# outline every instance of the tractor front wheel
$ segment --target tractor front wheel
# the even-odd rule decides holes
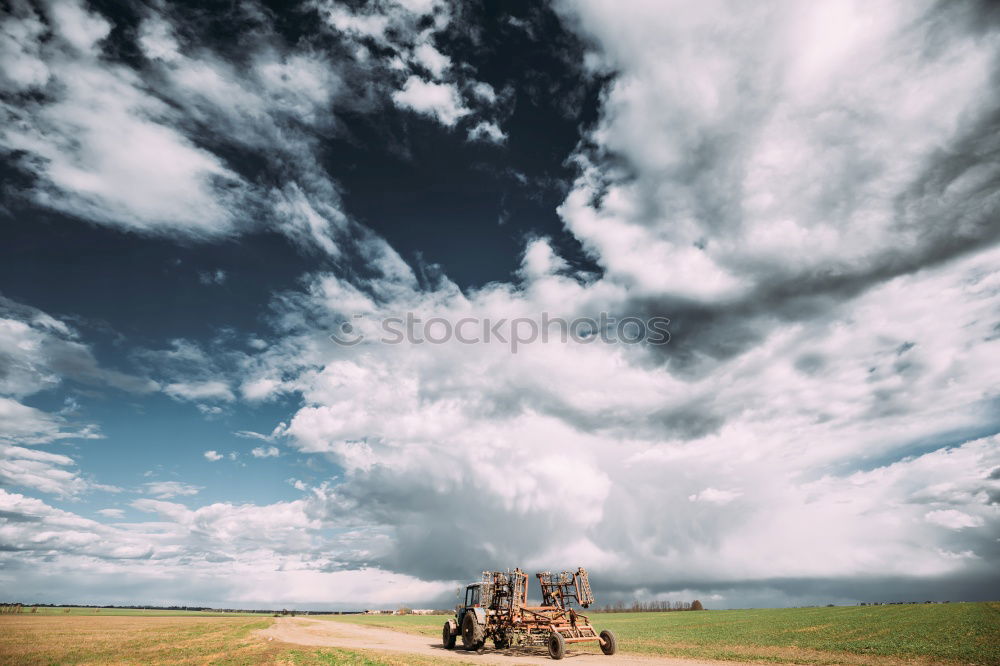
[[[560,660],[564,658],[566,649],[566,645],[564,637],[557,632],[552,632],[549,637],[548,648],[550,657],[555,660]]]
[[[599,636],[602,640],[601,647],[602,652],[606,655],[614,655],[617,649],[617,642],[615,634],[608,630],[603,630]]]
[[[444,623],[442,634],[444,649],[454,649],[456,642],[456,634],[453,620],[450,620]]]
[[[462,636],[464,649],[468,651],[472,651],[480,649],[485,644],[484,632],[477,620],[474,612],[470,611],[465,613],[462,625]]]

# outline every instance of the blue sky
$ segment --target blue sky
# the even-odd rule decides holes
[[[0,22],[0,581],[8,598],[23,602],[166,603],[256,607],[450,606],[455,585],[490,567],[589,568],[600,602],[701,599],[709,608],[997,597],[1000,511],[998,128],[998,13],[990,3],[628,3],[489,3],[426,1],[184,4],[51,1],[12,4]],[[381,321],[407,315],[446,324],[598,318],[669,321],[669,343],[616,344],[596,337],[524,342],[382,343]],[[347,321],[363,341],[346,347],[330,339]]]

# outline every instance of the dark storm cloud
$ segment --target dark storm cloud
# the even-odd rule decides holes
[[[700,438],[717,431],[724,422],[725,414],[718,404],[709,397],[703,396],[665,407],[635,414],[632,418],[622,421],[619,407],[583,407],[574,403],[569,388],[553,391],[550,386],[526,384],[522,381],[498,382],[489,387],[487,394],[477,399],[469,408],[482,417],[499,421],[534,412],[551,416],[571,425],[581,432],[614,436],[648,438],[655,441],[665,435],[683,440]],[[427,400],[446,400],[454,396],[456,389],[452,387],[444,390],[426,389],[424,395]]]
[[[621,271],[608,261],[621,199],[628,201],[621,234],[633,234],[633,224],[646,229],[646,247],[668,242],[673,251],[701,255],[700,262],[724,272],[737,286],[716,293],[688,295],[711,276],[670,267],[672,257],[663,256],[662,273],[674,278],[629,298],[622,313],[671,317],[672,344],[657,348],[673,373],[690,378],[707,377],[717,366],[754,348],[776,330],[791,323],[834,321],[842,304],[889,280],[937,266],[995,244],[1000,236],[1000,124],[1000,65],[994,52],[973,64],[987,70],[986,84],[966,105],[949,99],[951,113],[962,110],[962,125],[923,152],[913,153],[909,145],[884,141],[879,128],[911,113],[885,91],[860,84],[853,112],[836,94],[799,114],[795,104],[816,102],[824,83],[795,78],[796,58],[808,62],[808,43],[782,60],[766,49],[787,48],[771,31],[764,35],[743,15],[715,22],[718,35],[729,34],[732,40],[690,62],[692,80],[702,82],[706,89],[688,90],[676,71],[683,63],[665,64],[663,71],[642,68],[643,48],[620,39],[631,28],[630,19],[602,15],[601,8],[563,6],[570,23],[609,51],[607,66],[618,75],[609,88],[604,119],[579,154],[600,167],[589,174],[590,209],[606,216],[605,229],[574,221],[582,213],[569,205],[562,214],[611,275],[631,284],[657,281],[653,273],[621,259]],[[924,49],[919,57],[885,61],[886,70],[926,76],[959,49],[981,47],[997,12],[984,5],[944,3],[930,10],[914,8],[914,21],[892,37],[894,44],[911,44]],[[784,191],[780,182],[760,182],[779,201],[770,205],[793,225],[785,232],[807,234],[819,227],[825,240],[774,255],[755,246],[755,228],[761,224],[752,184],[769,141],[802,169],[788,174],[801,188]],[[914,161],[912,177],[903,183],[885,179],[894,162]],[[682,28],[669,26],[657,47],[688,39]],[[776,117],[785,119],[785,143],[771,136]],[[657,109],[669,114],[670,132],[653,141],[663,120]],[[681,18],[678,25],[690,20],[695,31],[705,17]],[[841,92],[862,79],[830,86]],[[694,50],[706,48],[707,41],[691,43]],[[613,188],[616,199],[610,206],[605,199]],[[831,252],[830,243],[841,244],[843,252]]]
[[[355,561],[354,566],[377,565],[388,570],[410,574],[425,580],[449,580],[464,572],[471,576],[491,567],[501,569],[522,561],[537,545],[537,534],[547,534],[547,540],[572,538],[574,529],[556,515],[546,511],[526,511],[514,517],[498,498],[484,496],[473,479],[466,480],[446,494],[429,492],[426,483],[418,479],[401,479],[389,470],[376,468],[363,477],[338,487],[336,494],[337,506],[325,505],[321,510],[364,522],[392,526],[393,538],[381,552],[367,554],[364,559]]]
[[[1000,580],[991,572],[982,570],[945,576],[862,576],[845,578],[801,579],[771,579],[724,582],[694,579],[663,582],[655,581],[610,585],[596,573],[591,574],[598,607],[621,599],[626,602],[637,599],[665,598],[674,601],[689,601],[698,597],[708,609],[801,606],[822,606],[827,604],[888,603],[910,603],[958,601],[987,601],[995,599],[1000,592]]]
[[[707,302],[668,296],[637,298],[624,311],[671,318],[672,344],[655,348],[671,361],[671,371],[697,375],[712,371],[713,362],[727,360],[755,346],[777,326],[796,321],[836,318],[837,307],[877,284],[944,263],[994,244],[1000,237],[1000,113],[989,106],[976,122],[950,145],[934,153],[915,181],[895,197],[895,215],[890,234],[894,240],[884,249],[875,248],[859,265],[822,265],[794,275],[778,264],[746,266],[744,273],[753,288],[735,300]],[[995,102],[1000,89],[999,82],[987,93]],[[996,70],[993,81],[1000,82],[1000,70]]]

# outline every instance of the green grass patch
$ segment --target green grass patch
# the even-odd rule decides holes
[[[976,664],[1000,664],[1000,602],[925,604],[653,613],[592,613],[590,617],[597,630],[610,629],[616,633],[621,651],[684,657],[786,663],[836,664],[843,663],[872,663],[889,660]],[[380,616],[344,615],[323,618],[393,629],[428,636],[438,636],[446,616]]]

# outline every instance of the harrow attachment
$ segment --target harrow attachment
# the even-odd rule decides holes
[[[577,611],[576,607],[588,608],[594,601],[586,569],[580,568],[574,572],[543,572],[536,574],[542,591],[542,606],[529,606],[527,599],[528,577],[521,569],[483,572],[481,581],[467,587],[465,605],[458,608],[458,619],[445,624],[444,639],[446,647],[454,647],[456,631],[460,626],[464,648],[480,650],[489,638],[497,648],[546,646],[552,659],[563,659],[568,643],[597,642],[605,654],[614,654],[618,646],[614,634],[607,630],[597,633],[587,616]]]

